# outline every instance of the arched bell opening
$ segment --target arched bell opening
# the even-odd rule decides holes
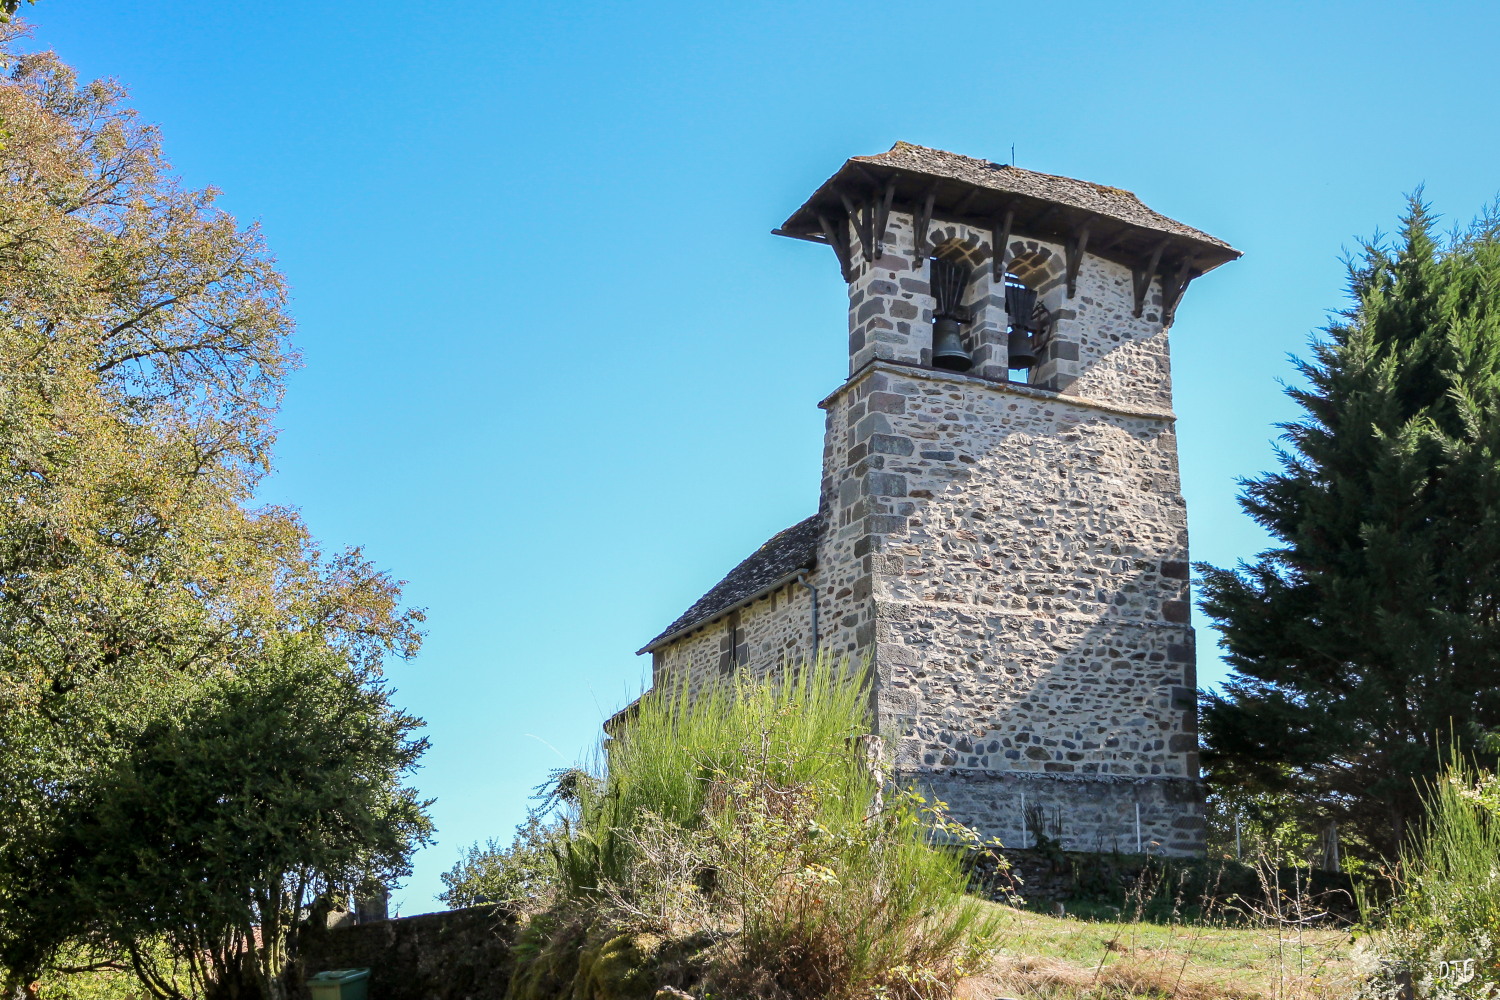
[[[934,367],[952,371],[966,372],[974,367],[974,354],[963,328],[973,320],[973,313],[965,302],[978,264],[983,258],[980,249],[961,239],[951,238],[937,245],[929,259],[930,287],[934,305],[931,362]]]
[[[1007,272],[1004,276],[1004,291],[1007,320],[1007,345],[1009,378],[1013,381],[1030,383],[1034,372],[1040,367],[1043,331],[1046,327],[1045,320],[1046,309],[1040,303],[1037,291],[1029,287],[1015,273]]]
[[[1057,282],[1049,255],[1036,250],[1015,255],[1007,263],[1003,280],[1006,317],[1006,341],[1008,352],[1008,378],[1013,382],[1042,385],[1042,368],[1049,358],[1049,349],[1055,326],[1055,317],[1048,303]]]

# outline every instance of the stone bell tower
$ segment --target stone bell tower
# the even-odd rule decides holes
[[[898,780],[915,781],[951,805],[957,818],[1020,848],[1051,836],[1070,849],[1195,855],[1204,846],[1186,516],[1179,483],[1167,333],[1188,282],[1240,254],[1223,242],[1156,213],[1122,190],[899,143],[887,153],[848,160],[776,233],[832,247],[849,291],[848,379],[824,400],[826,431],[819,513],[768,541],[651,644],[656,684],[679,672],[697,684],[736,670],[765,673],[818,650],[872,661],[877,726]]]

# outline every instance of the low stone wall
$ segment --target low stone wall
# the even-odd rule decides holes
[[[1038,847],[1035,824],[1065,851],[1102,854],[1119,853],[1189,857],[1202,856],[1204,822],[1201,785],[1195,780],[1176,778],[1121,778],[1112,776],[1036,775],[956,769],[919,771],[896,768],[895,784],[916,784],[930,797],[946,802],[954,819],[999,839],[1008,848]]]
[[[298,1000],[311,1000],[305,979],[319,971],[347,968],[370,968],[369,997],[373,1000],[504,1000],[514,966],[513,949],[516,917],[501,906],[483,906],[380,921],[309,934],[299,945],[299,955],[289,972],[292,988],[290,995]]]

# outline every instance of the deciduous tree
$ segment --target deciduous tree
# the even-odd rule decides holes
[[[282,997],[289,944],[317,896],[374,881],[388,882],[410,874],[409,856],[431,830],[422,804],[400,780],[412,771],[426,743],[411,736],[419,721],[394,709],[379,681],[320,643],[296,635],[269,643],[264,656],[157,699],[152,719],[132,733],[105,774],[87,779],[57,798],[58,821],[31,853],[15,915],[18,931],[11,946],[15,964],[37,963],[23,951],[61,940],[91,940],[103,954],[124,952],[153,996],[175,1000],[204,995]]]
[[[0,539],[0,954],[11,956],[11,975],[28,975],[62,940],[59,923],[35,923],[36,907],[52,888],[64,899],[68,871],[39,865],[84,803],[108,803],[151,748],[166,706],[233,693],[226,678],[249,675],[282,656],[289,635],[317,663],[332,657],[363,684],[375,684],[384,657],[410,655],[419,646],[421,613],[401,607],[399,585],[355,550],[324,556],[293,510],[255,504],[254,489],[269,469],[274,417],[286,372],[295,364],[284,282],[256,227],[242,227],[215,205],[215,191],[186,189],[170,174],[156,129],[140,122],[119,85],[106,81],[83,83],[51,53],[18,54],[18,27],[0,28],[0,203]]]

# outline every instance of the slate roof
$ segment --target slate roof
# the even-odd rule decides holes
[[[1226,242],[1152,210],[1129,191],[1062,176],[1051,175],[899,141],[886,153],[851,158],[798,209],[780,229],[784,234],[805,236],[823,231],[817,217],[820,210],[831,219],[846,217],[840,193],[853,197],[856,202],[872,196],[894,178],[896,203],[911,206],[935,190],[934,218],[988,225],[1008,208],[1015,212],[1014,232],[1045,238],[1063,234],[1088,218],[1095,222],[1090,249],[1106,241],[1100,219],[1115,230],[1107,236],[1114,252],[1105,256],[1139,257],[1147,254],[1166,237],[1172,245],[1167,257],[1189,257],[1196,275],[1242,255]]]
[[[774,536],[738,565],[666,629],[642,648],[639,653],[649,652],[670,638],[707,624],[804,569],[810,569],[815,565],[823,524],[822,515],[814,515]]]

